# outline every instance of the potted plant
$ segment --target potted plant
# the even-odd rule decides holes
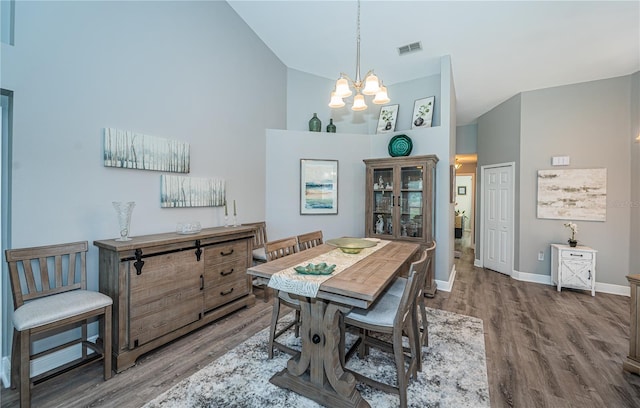
[[[576,247],[578,242],[576,239],[576,235],[578,231],[578,229],[577,224],[576,224],[572,222],[568,222],[563,225],[571,230],[571,236],[569,240],[568,241],[570,247]]]

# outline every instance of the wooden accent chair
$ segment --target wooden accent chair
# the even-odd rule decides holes
[[[420,286],[424,285],[426,270],[429,259],[425,250],[420,259],[412,263],[403,293],[400,297],[386,291],[381,294],[379,299],[368,309],[355,308],[344,316],[343,325],[359,328],[360,338],[352,348],[358,347],[358,354],[363,357],[367,355],[369,346],[393,352],[397,373],[397,386],[380,382],[356,372],[351,371],[358,380],[383,391],[398,394],[401,408],[407,408],[407,390],[409,379],[417,374],[417,370],[419,354],[419,340],[417,330],[416,298]],[[392,343],[390,344],[375,337],[369,336],[370,332],[392,334]],[[406,355],[402,344],[403,332],[409,337],[410,355]],[[344,326],[341,332],[341,345],[340,350],[344,352]],[[351,349],[347,355],[351,355]]]
[[[300,251],[306,250],[317,246],[323,244],[323,234],[321,230],[310,232],[311,233],[302,234],[297,236],[299,248]]]
[[[14,328],[11,370],[11,385],[14,389],[19,383],[20,407],[29,407],[31,383],[38,383],[59,374],[95,361],[104,361],[104,380],[112,377],[111,336],[112,299],[102,293],[86,290],[86,254],[89,244],[85,241],[72,243],[28,248],[6,250],[5,255],[9,268],[14,304],[13,324]],[[34,359],[77,344],[81,344],[82,348],[81,356],[75,360],[30,379],[30,362]],[[51,335],[77,327],[81,327],[81,337],[36,354],[31,354],[31,344],[35,337],[39,339],[49,331]],[[87,323],[96,318],[101,320],[101,336],[94,344],[87,340]],[[95,352],[89,355],[88,348]]]
[[[425,282],[419,288],[416,300],[416,304],[420,313],[419,318],[419,334],[421,347],[428,347],[428,323],[426,311],[426,307],[424,297],[425,296],[424,289],[426,282],[427,275],[425,272]],[[386,291],[400,297],[406,285],[407,279],[399,276]],[[430,247],[426,248],[426,252],[428,257],[427,270],[431,265],[434,252],[436,248],[436,241],[433,241]],[[420,357],[418,361],[418,370],[422,372],[422,350],[419,348]]]
[[[290,296],[287,292],[276,291],[277,295],[275,297],[269,335],[269,346],[268,355],[269,359],[273,359],[273,349],[275,347],[289,354],[293,355],[298,352],[274,340],[293,326],[295,326],[295,336],[299,337],[300,317],[300,302]],[[268,262],[298,252],[298,242],[296,236],[282,239],[265,243],[265,248]],[[283,329],[277,330],[281,302],[295,310],[295,317],[294,321],[286,325]]]

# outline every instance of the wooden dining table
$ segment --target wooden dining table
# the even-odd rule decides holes
[[[315,297],[301,296],[291,292],[290,295],[299,299],[301,306],[301,323],[300,334],[302,346],[300,354],[288,360],[287,367],[273,376],[269,381],[276,385],[293,391],[328,407],[371,407],[355,387],[356,383],[355,377],[344,368],[340,359],[340,314],[349,312],[353,307],[368,309],[396,276],[409,269],[410,263],[416,259],[420,246],[414,243],[390,241],[383,246],[342,271],[333,275],[321,284]],[[275,274],[298,265],[305,265],[311,260],[330,251],[340,251],[332,246],[324,244],[316,247],[249,268],[248,274],[268,280]]]

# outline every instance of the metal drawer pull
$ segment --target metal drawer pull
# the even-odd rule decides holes
[[[234,268],[233,267],[230,271],[224,272],[226,271],[221,271],[220,274],[222,276],[226,276],[232,274],[234,272]]]
[[[583,254],[578,254],[570,253],[570,256],[577,257],[583,257]]]
[[[224,253],[226,252],[220,252],[221,257],[222,256],[226,256],[230,255],[234,253],[234,249],[229,250],[231,251]]]
[[[204,288],[204,276],[202,275],[200,275],[200,290],[203,290]]]
[[[227,295],[232,293],[234,288],[233,288],[229,289],[230,290],[220,292],[221,297],[222,296]]]

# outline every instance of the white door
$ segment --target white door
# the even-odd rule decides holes
[[[483,267],[509,275],[512,271],[513,247],[513,192],[514,165],[510,164],[493,167],[483,167],[482,183],[483,187],[483,199],[482,203],[483,211],[483,228],[482,234]]]

